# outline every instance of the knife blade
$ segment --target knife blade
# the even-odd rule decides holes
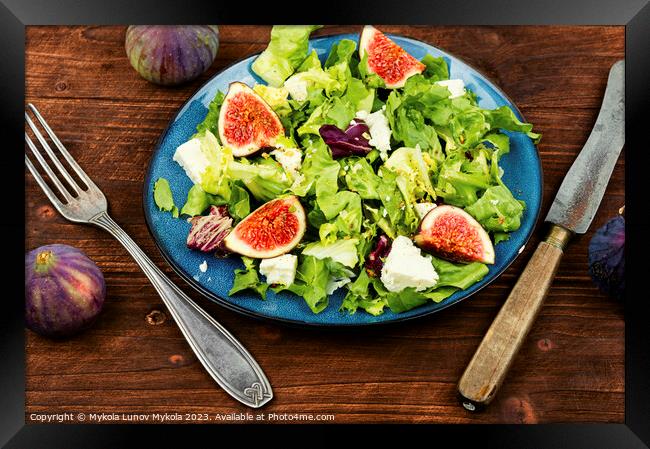
[[[573,232],[581,234],[586,232],[595,215],[625,140],[624,97],[624,60],[620,60],[613,65],[610,71],[602,105],[593,129],[583,148],[567,173],[552,204],[545,221],[559,225]]]
[[[606,90],[600,111],[593,129],[583,148],[567,173],[545,220],[550,223],[550,229],[545,239],[540,242],[468,365],[458,384],[458,394],[462,405],[469,411],[481,410],[492,401],[501,385],[516,355],[529,332],[552,282],[565,249],[574,233],[585,233],[591,223],[600,203],[617,159],[624,144],[624,60],[615,63],[610,70]]]

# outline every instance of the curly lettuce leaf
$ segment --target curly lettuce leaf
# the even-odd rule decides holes
[[[320,25],[279,25],[272,28],[270,42],[268,46],[256,59],[252,65],[252,70],[272,87],[279,87],[301,64],[307,56],[309,35],[315,30],[321,27]]]
[[[257,84],[252,88],[278,115],[281,119],[292,113],[292,109],[288,99],[289,93],[285,87],[273,87],[261,84]]]
[[[230,296],[245,290],[251,290],[260,295],[262,299],[266,299],[266,293],[269,286],[267,283],[260,281],[257,267],[259,263],[254,259],[243,256],[241,258],[244,265],[244,269],[237,269],[234,271],[235,275],[232,287],[228,293]]]
[[[398,174],[398,186],[404,195],[405,199],[413,203],[429,194],[435,200],[436,194],[430,178],[430,169],[425,161],[420,146],[414,148],[404,147],[399,148],[392,153],[383,166],[392,170]]]
[[[464,209],[477,220],[486,230],[496,232],[511,232],[519,229],[524,209],[524,205],[523,201],[516,200],[508,188],[502,185],[499,185],[488,188],[485,192],[475,203]]]
[[[344,177],[348,190],[358,193],[362,200],[379,199],[378,186],[381,181],[368,161],[365,157],[350,157],[343,160],[344,167],[347,167],[345,177]]]
[[[298,136],[303,136],[309,134],[319,135],[320,127],[325,124],[332,124],[341,129],[346,129],[354,117],[356,112],[354,106],[346,98],[338,97],[334,97],[327,100],[322,104],[315,108],[308,118],[297,130]]]
[[[232,161],[228,166],[228,173],[231,178],[235,180],[241,180],[255,198],[259,201],[266,202],[276,198],[286,191],[292,185],[289,179],[281,165],[276,162],[271,158],[258,158],[256,163],[252,163],[243,157],[240,161]]]
[[[218,120],[220,112],[221,107],[223,103],[225,97],[224,92],[218,91],[214,98],[210,103],[208,107],[208,111],[206,116],[202,122],[198,124],[196,129],[197,131],[195,135],[201,134],[208,130],[215,136],[219,136],[218,129]]]
[[[298,266],[294,283],[289,286],[279,286],[272,289],[276,292],[287,290],[303,298],[313,313],[320,313],[328,306],[329,302],[327,291],[328,284],[330,280],[330,271],[327,260],[306,255],[301,257],[301,260]]]
[[[422,75],[428,79],[435,81],[445,80],[449,79],[449,72],[447,63],[443,57],[435,57],[431,54],[427,54],[421,61],[426,67],[426,68]]]
[[[541,134],[535,133],[532,132],[533,125],[529,123],[523,123],[516,117],[513,110],[507,106],[503,106],[493,110],[484,110],[483,112],[491,128],[496,129],[502,129],[524,133],[533,140],[534,143],[538,143],[541,138]]]

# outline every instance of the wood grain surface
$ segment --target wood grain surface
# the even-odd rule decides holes
[[[270,27],[222,26],[219,53],[211,69],[192,83],[176,88],[162,88],[146,82],[131,68],[124,52],[125,27],[26,27],[26,101],[35,103],[76,159],[102,189],[109,200],[111,214],[155,262],[195,300],[239,338],[260,363],[274,387],[275,399],[261,411],[265,422],[287,422],[286,414],[334,414],[333,422],[462,423],[624,422],[624,321],[622,304],[597,291],[587,273],[587,247],[594,230],[606,222],[624,203],[624,154],[619,159],[599,211],[588,234],[575,238],[567,250],[544,305],[498,396],[482,414],[471,414],[456,402],[456,383],[544,232],[541,222],[522,256],[494,283],[460,304],[422,319],[383,327],[335,331],[291,328],[238,315],[199,296],[173,273],[162,259],[146,227],[141,202],[144,173],[157,139],[179,107],[199,86],[230,63],[266,48]],[[249,411],[217,387],[196,359],[144,274],[117,241],[101,230],[67,222],[54,211],[31,177],[26,175],[26,250],[50,243],[65,243],[79,247],[98,263],[105,276],[108,290],[105,308],[93,328],[74,338],[54,342],[26,330],[26,421],[36,422],[41,414],[50,413],[79,413],[117,414],[119,421],[133,414],[180,413],[182,422],[220,422],[218,415]],[[611,64],[624,56],[624,27],[468,27],[384,26],[380,29],[419,39],[458,55],[495,81],[543,135],[539,148],[544,171],[544,197],[541,213],[544,217],[563,177],[584,143],[596,119]],[[320,29],[316,34],[360,31],[360,25]]]

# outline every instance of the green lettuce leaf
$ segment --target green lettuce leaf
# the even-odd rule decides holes
[[[264,100],[278,115],[281,119],[292,113],[292,108],[288,99],[289,92],[285,88],[281,87],[277,88],[261,84],[256,84],[253,88],[254,91],[261,96]]]
[[[284,171],[281,165],[271,158],[266,158],[260,157],[253,163],[243,157],[240,161],[232,161],[228,166],[228,172],[231,178],[235,180],[241,180],[248,189],[257,200],[262,202],[266,202],[276,198],[286,191],[291,185],[289,178]]]
[[[218,91],[214,98],[210,103],[208,107],[208,112],[206,116],[202,122],[197,125],[197,132],[194,137],[199,134],[203,134],[205,130],[209,130],[214,136],[219,136],[218,127],[218,120],[220,112],[221,107],[223,103],[225,96],[222,91]]]
[[[359,260],[356,246],[359,240],[352,238],[348,239],[340,239],[330,243],[324,243],[320,241],[307,244],[302,252],[303,255],[307,255],[315,257],[319,259],[325,259],[329,258],[334,261],[353,269],[357,264]]]
[[[243,256],[241,258],[244,265],[244,269],[238,269],[234,270],[235,276],[232,287],[228,294],[233,295],[244,290],[250,289],[256,292],[264,299],[266,299],[266,295],[269,285],[260,281],[258,273],[256,260]]]
[[[197,136],[200,142],[202,152],[206,157],[210,163],[201,176],[201,187],[205,192],[227,198],[230,196],[230,186],[228,176],[229,166],[233,159],[232,150],[228,147],[221,147],[215,135],[210,130],[206,130]]]
[[[231,194],[228,200],[228,208],[229,214],[235,219],[235,223],[241,220],[250,214],[251,209],[250,204],[250,198],[247,190],[241,185],[239,181],[236,181],[231,184]],[[217,205],[213,199],[211,204]]]
[[[350,191],[358,193],[362,200],[379,199],[378,186],[381,181],[368,161],[365,157],[349,157],[344,159],[344,163],[348,168],[345,175],[345,183]]]
[[[383,166],[392,170],[398,174],[398,186],[403,193],[406,200],[415,203],[417,199],[421,199],[428,195],[435,199],[436,194],[430,178],[429,167],[425,161],[420,146],[414,148],[404,147],[399,148],[392,153]]]
[[[533,125],[529,123],[523,123],[516,117],[512,109],[507,106],[503,106],[494,110],[484,110],[483,112],[491,128],[495,129],[499,128],[511,131],[515,131],[524,133],[532,139],[537,144],[541,138],[541,134],[533,133],[532,130]]]
[[[202,189],[200,185],[196,184],[189,190],[186,201],[180,212],[181,215],[197,216],[202,214],[212,203],[210,198],[210,194],[208,194]],[[223,200],[222,204],[225,204],[225,200]]]
[[[347,86],[352,76],[352,71],[357,69],[356,65],[351,68],[352,58],[356,49],[356,44],[354,41],[347,39],[343,39],[333,45],[324,66],[328,73],[330,74],[341,83],[344,90]]]
[[[423,76],[430,80],[435,81],[445,80],[449,79],[449,73],[447,64],[443,57],[435,57],[429,54],[427,54],[421,61],[426,67],[425,71],[423,72]]]
[[[354,110],[358,112],[362,110],[368,112],[372,110],[375,98],[375,89],[369,88],[359,79],[350,77],[347,84],[347,89],[343,97],[352,105]]]
[[[508,188],[502,185],[499,185],[488,188],[485,192],[475,203],[464,209],[477,220],[486,230],[496,232],[510,232],[519,229],[524,209],[524,205],[523,201],[516,200]]]
[[[432,263],[439,276],[438,282],[434,287],[429,290],[433,291],[443,287],[455,287],[455,289],[466,289],[482,279],[489,271],[488,267],[484,264],[476,262],[464,264],[460,263],[454,263],[437,258],[432,256]]]
[[[273,27],[271,33],[271,39],[268,46],[252,64],[252,70],[272,87],[279,87],[301,64],[307,56],[309,35],[315,30],[321,27],[317,25],[283,25]]]
[[[313,313],[319,313],[327,307],[329,301],[327,293],[327,287],[330,277],[330,271],[326,260],[317,258],[312,256],[301,256],[301,261],[297,269],[295,282],[289,286],[280,286],[272,288],[276,292],[287,290],[303,298]]]
[[[155,203],[161,211],[167,211],[171,212],[173,217],[176,218],[180,215],[177,207],[175,206],[170,186],[168,180],[164,178],[159,178],[154,184],[153,194]]]
[[[298,136],[303,136],[307,134],[313,134],[319,136],[319,130],[322,125],[327,124],[333,124],[341,129],[346,129],[350,122],[354,117],[356,112],[354,106],[346,98],[338,97],[334,97],[329,99],[314,109],[308,118],[297,130]]]

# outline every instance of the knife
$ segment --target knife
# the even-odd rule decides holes
[[[624,99],[624,60],[620,60],[611,67],[602,105],[593,129],[583,148],[567,173],[545,219],[549,226],[548,235],[539,244],[467,367],[458,384],[458,391],[461,404],[469,411],[481,410],[494,398],[537,315],[554,277],[564,251],[573,234],[584,234],[593,220],[625,140]]]

